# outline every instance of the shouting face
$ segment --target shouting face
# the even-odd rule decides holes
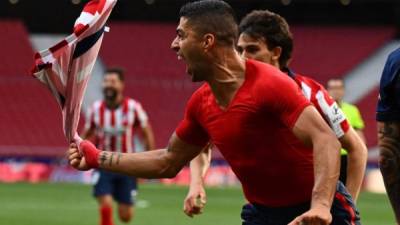
[[[177,35],[171,44],[171,49],[175,51],[179,60],[183,60],[186,65],[186,71],[189,76],[191,76],[192,81],[194,82],[205,81],[205,73],[202,72],[205,65],[207,65],[205,58],[205,51],[203,47],[203,37],[199,37],[202,35],[198,35],[193,27],[190,23],[185,17],[181,17],[179,24],[176,30]]]

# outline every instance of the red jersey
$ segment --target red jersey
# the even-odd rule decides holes
[[[104,100],[96,101],[89,110],[86,126],[86,129],[95,128],[96,142],[97,147],[106,151],[129,152],[134,152],[135,148],[134,147],[133,135],[138,127],[146,127],[148,122],[148,118],[140,103],[130,98],[125,98],[120,106],[115,109],[110,109],[106,107]]]
[[[295,73],[294,79],[301,88],[306,98],[316,107],[318,111],[329,125],[335,133],[338,138],[340,138],[348,131],[350,127],[349,123],[344,114],[337,104],[328,93],[326,89],[320,84],[314,80],[310,78],[296,74]]]
[[[203,146],[209,141],[216,145],[230,165],[242,184],[245,195],[249,202],[274,207],[287,206],[310,201],[314,182],[313,165],[313,150],[304,146],[302,142],[294,136],[292,129],[305,107],[311,105],[294,81],[277,69],[264,63],[248,60],[246,64],[245,80],[226,110],[222,110],[218,105],[207,83],[201,86],[192,96],[188,103],[184,119],[176,129],[177,136],[184,141],[194,145]]]

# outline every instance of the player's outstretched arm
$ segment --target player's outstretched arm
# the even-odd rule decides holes
[[[398,224],[400,224],[400,162],[400,122],[378,122],[378,144],[380,152],[380,160],[379,164],[390,201],[394,210],[395,216]]]
[[[102,151],[95,148],[93,144],[87,141],[83,141],[79,147],[83,156],[81,156],[75,144],[71,144],[68,154],[70,165],[79,170],[86,170],[92,168],[101,168],[101,169],[131,176],[146,178],[170,178],[175,176],[181,169],[181,168],[202,151],[202,147],[194,146],[186,143],[181,140],[174,134],[173,134],[167,149],[158,150],[136,153],[121,153]]]
[[[184,201],[184,205],[183,209],[185,214],[191,217],[194,215],[201,214],[206,203],[206,194],[204,186],[204,178],[210,165],[211,157],[211,143],[204,148],[200,154],[193,159],[190,163],[190,172],[191,176],[190,179],[190,184],[188,193]]]
[[[308,106],[303,111],[298,118],[293,129],[294,134],[307,145],[312,146],[314,155],[314,170],[315,182],[312,193],[311,205],[311,209],[298,217],[288,225],[307,224],[320,224],[327,225],[331,223],[332,217],[330,211],[336,189],[337,181],[339,176],[340,158],[340,148],[341,146],[335,135],[314,107]]]
[[[367,159],[368,155],[367,150],[368,152],[366,145],[353,128],[350,128],[344,135],[344,136],[339,139],[343,147],[347,150],[348,154],[347,180],[345,185],[355,201],[357,200],[362,184],[366,167]]]

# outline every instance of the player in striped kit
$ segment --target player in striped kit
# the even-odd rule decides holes
[[[242,19],[239,28],[240,35],[238,40],[237,47],[238,52],[245,58],[253,59],[259,61],[270,64],[278,68],[292,78],[301,89],[306,98],[313,104],[334,132],[341,143],[344,147],[349,149],[349,154],[347,170],[348,179],[345,185],[356,202],[362,183],[366,165],[367,155],[367,149],[364,143],[351,126],[343,113],[334,100],[323,86],[311,78],[294,73],[288,66],[290,60],[293,47],[293,42],[289,27],[284,18],[267,10],[257,10],[252,12]],[[200,214],[206,202],[206,196],[203,183],[203,178],[207,170],[210,157],[206,156],[211,151],[205,151],[191,162],[191,179],[189,192],[184,201],[184,212],[189,216]],[[335,199],[334,204],[340,207],[340,204],[335,204],[339,200]]]
[[[133,99],[123,96],[124,80],[124,74],[122,70],[117,68],[112,68],[105,72],[103,83],[103,89],[104,99],[95,102],[89,110],[87,121],[83,137],[85,139],[91,139],[98,147],[108,151],[119,152],[121,153],[134,152],[136,148],[134,145],[133,137],[138,131],[143,137],[144,146],[146,150],[154,149],[154,140],[152,131],[148,121],[148,118],[140,103]],[[96,176],[98,178],[94,188],[94,195],[99,202],[101,219],[101,225],[109,225],[113,224],[112,217],[112,206],[113,200],[118,201],[118,210],[119,218],[124,222],[129,222],[133,216],[133,209],[134,201],[133,196],[136,192],[136,180],[135,178],[99,170]]]

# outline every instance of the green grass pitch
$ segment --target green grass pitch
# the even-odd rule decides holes
[[[98,224],[97,206],[95,201],[91,196],[91,186],[76,184],[33,184],[19,183],[15,184],[0,184],[0,225],[91,225]],[[240,210],[244,202],[240,188],[211,188],[207,189],[208,197],[208,203],[203,215],[191,219],[185,216],[182,211],[182,201],[186,194],[186,187],[164,186],[154,184],[140,185],[136,216],[131,224],[150,225],[241,225]],[[359,203],[363,225],[395,225],[386,195],[363,193],[360,198]],[[117,225],[122,224],[118,220]]]

